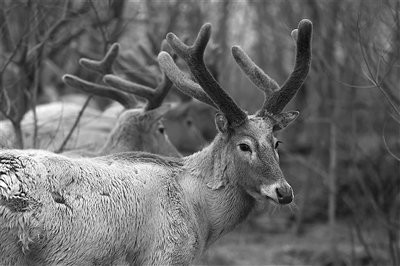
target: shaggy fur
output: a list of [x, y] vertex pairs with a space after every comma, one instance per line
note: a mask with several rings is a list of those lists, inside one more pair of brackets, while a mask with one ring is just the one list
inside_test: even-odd
[[195, 220], [191, 218], [182, 190], [174, 178], [183, 170], [180, 160], [170, 160], [148, 154], [122, 154], [92, 159], [84, 159], [76, 160], [42, 151], [20, 151], [12, 150], [2, 152], [0, 156], [0, 165], [1, 225], [0, 264], [26, 264], [31, 265], [56, 264], [77, 265], [100, 264], [187, 264], [192, 250], [198, 246]]

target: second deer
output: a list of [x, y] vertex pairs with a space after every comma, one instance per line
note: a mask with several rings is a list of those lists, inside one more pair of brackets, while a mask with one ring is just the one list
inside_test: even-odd
[[[161, 106], [162, 102], [169, 91], [172, 84], [165, 74], [155, 89], [125, 80], [113, 74], [113, 64], [119, 52], [119, 44], [113, 44], [103, 59], [99, 61], [84, 59], [80, 59], [80, 64], [86, 68], [99, 73], [104, 80], [105, 85], [95, 83], [87, 81], [72, 75], [65, 75], [63, 79], [65, 83], [72, 87], [77, 88], [88, 93], [106, 97], [114, 100], [120, 103], [125, 109], [119, 114], [116, 123], [102, 147], [97, 152], [77, 151], [68, 152], [69, 155], [78, 154], [89, 156], [105, 155], [119, 152], [132, 151], [143, 151], [168, 156], [181, 156], [176, 149], [170, 142], [162, 124], [161, 119], [170, 108], [169, 106]], [[142, 97], [148, 101], [144, 106], [140, 107], [135, 95]]]

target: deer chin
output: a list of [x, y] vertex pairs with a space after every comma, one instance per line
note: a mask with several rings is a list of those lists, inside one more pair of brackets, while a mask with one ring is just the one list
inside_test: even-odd
[[247, 191], [247, 193], [251, 196], [257, 201], [261, 203], [264, 203], [271, 202], [275, 204], [279, 204], [276, 194], [274, 198], [274, 196], [272, 193], [273, 190], [274, 192], [274, 189], [271, 190], [271, 193], [265, 193], [268, 191], [267, 188], [269, 186], [265, 185], [261, 185], [259, 191]]
[[265, 200], [271, 201], [275, 203], [279, 204], [279, 203], [277, 195], [276, 190], [279, 185], [276, 183], [268, 185], [262, 184], [260, 187], [260, 193], [261, 197]]

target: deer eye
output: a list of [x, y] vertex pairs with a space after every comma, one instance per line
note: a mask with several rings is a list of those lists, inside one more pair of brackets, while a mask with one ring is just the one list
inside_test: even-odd
[[284, 143], [283, 142], [278, 140], [278, 141], [275, 142], [275, 144], [274, 148], [277, 149], [278, 149], [280, 143]]
[[162, 126], [161, 125], [158, 129], [158, 131], [162, 134], [164, 134], [165, 130], [166, 129]]
[[242, 143], [238, 145], [240, 146], [239, 147], [241, 151], [248, 152], [252, 152], [250, 146], [246, 144]]
[[187, 126], [191, 126], [192, 124], [192, 122], [189, 118], [186, 122]]

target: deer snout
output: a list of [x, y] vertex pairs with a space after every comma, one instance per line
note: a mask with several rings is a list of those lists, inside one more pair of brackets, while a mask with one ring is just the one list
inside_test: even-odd
[[285, 181], [281, 182], [277, 182], [269, 185], [261, 185], [260, 191], [262, 195], [273, 200], [274, 201], [280, 204], [288, 204], [292, 202], [294, 197], [293, 195], [293, 191], [290, 185]]
[[290, 185], [286, 183], [282, 186], [276, 188], [276, 193], [278, 201], [281, 204], [287, 204], [292, 202], [294, 196], [293, 195], [293, 191]]

